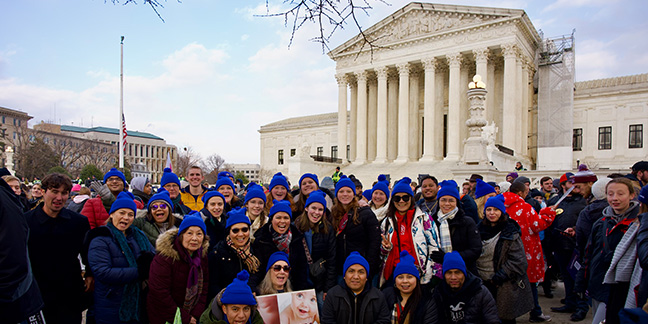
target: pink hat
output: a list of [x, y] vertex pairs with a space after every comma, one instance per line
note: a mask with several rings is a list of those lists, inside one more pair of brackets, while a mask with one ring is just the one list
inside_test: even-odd
[[74, 192], [79, 192], [81, 188], [81, 185], [79, 184], [74, 184], [72, 187], [71, 191]]

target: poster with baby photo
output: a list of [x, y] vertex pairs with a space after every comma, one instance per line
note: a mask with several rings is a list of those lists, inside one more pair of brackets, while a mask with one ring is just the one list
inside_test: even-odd
[[312, 289], [310, 290], [305, 290], [278, 294], [261, 296], [257, 297], [258, 305], [258, 310], [266, 324], [315, 324], [320, 322], [317, 304], [316, 292]]

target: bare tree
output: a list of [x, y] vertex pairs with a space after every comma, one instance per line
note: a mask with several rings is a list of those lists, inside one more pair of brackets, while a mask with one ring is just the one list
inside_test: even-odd
[[23, 177], [30, 179], [37, 177], [41, 178], [45, 176], [50, 169], [60, 165], [60, 156], [56, 154], [56, 152], [40, 138], [36, 138], [23, 147], [16, 155], [19, 162], [16, 165], [16, 173]]
[[184, 150], [179, 150], [178, 155], [177, 164], [177, 168], [176, 172], [179, 176], [182, 175], [187, 171], [189, 167], [196, 165], [201, 165], [201, 157], [198, 153], [194, 151], [192, 147], [186, 147], [182, 149]]
[[272, 179], [274, 172], [271, 170], [266, 169], [262, 168], [259, 172], [259, 180], [261, 184], [269, 184]]
[[217, 179], [217, 176], [226, 161], [218, 154], [214, 153], [206, 158], [202, 162], [202, 168], [205, 178], [208, 183], [215, 183]]

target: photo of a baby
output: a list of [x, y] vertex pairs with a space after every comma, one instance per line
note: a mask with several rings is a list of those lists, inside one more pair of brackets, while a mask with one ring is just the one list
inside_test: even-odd
[[318, 311], [317, 300], [315, 290], [307, 290], [271, 295], [259, 296], [257, 299], [259, 303], [259, 311], [265, 323], [298, 324], [319, 324], [320, 320]]

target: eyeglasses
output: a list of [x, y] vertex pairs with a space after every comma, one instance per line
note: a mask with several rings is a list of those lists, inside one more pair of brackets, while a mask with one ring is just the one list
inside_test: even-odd
[[167, 209], [167, 204], [154, 204], [156, 205], [151, 205], [151, 209], [153, 210], [160, 209]]
[[278, 272], [282, 270], [287, 273], [291, 270], [291, 267], [286, 265], [286, 266], [275, 265], [271, 268], [276, 272]]
[[409, 202], [411, 197], [409, 196], [411, 195], [405, 195], [403, 196], [394, 196], [392, 199], [397, 203], [401, 201], [401, 200], [405, 202]]
[[243, 227], [245, 228], [232, 228], [231, 231], [234, 235], [235, 234], [239, 233], [240, 230], [242, 233], [246, 233], [250, 230], [249, 229], [248, 227]]
[[112, 177], [110, 178], [109, 178], [105, 181], [108, 182], [122, 182], [123, 180], [117, 177]]

